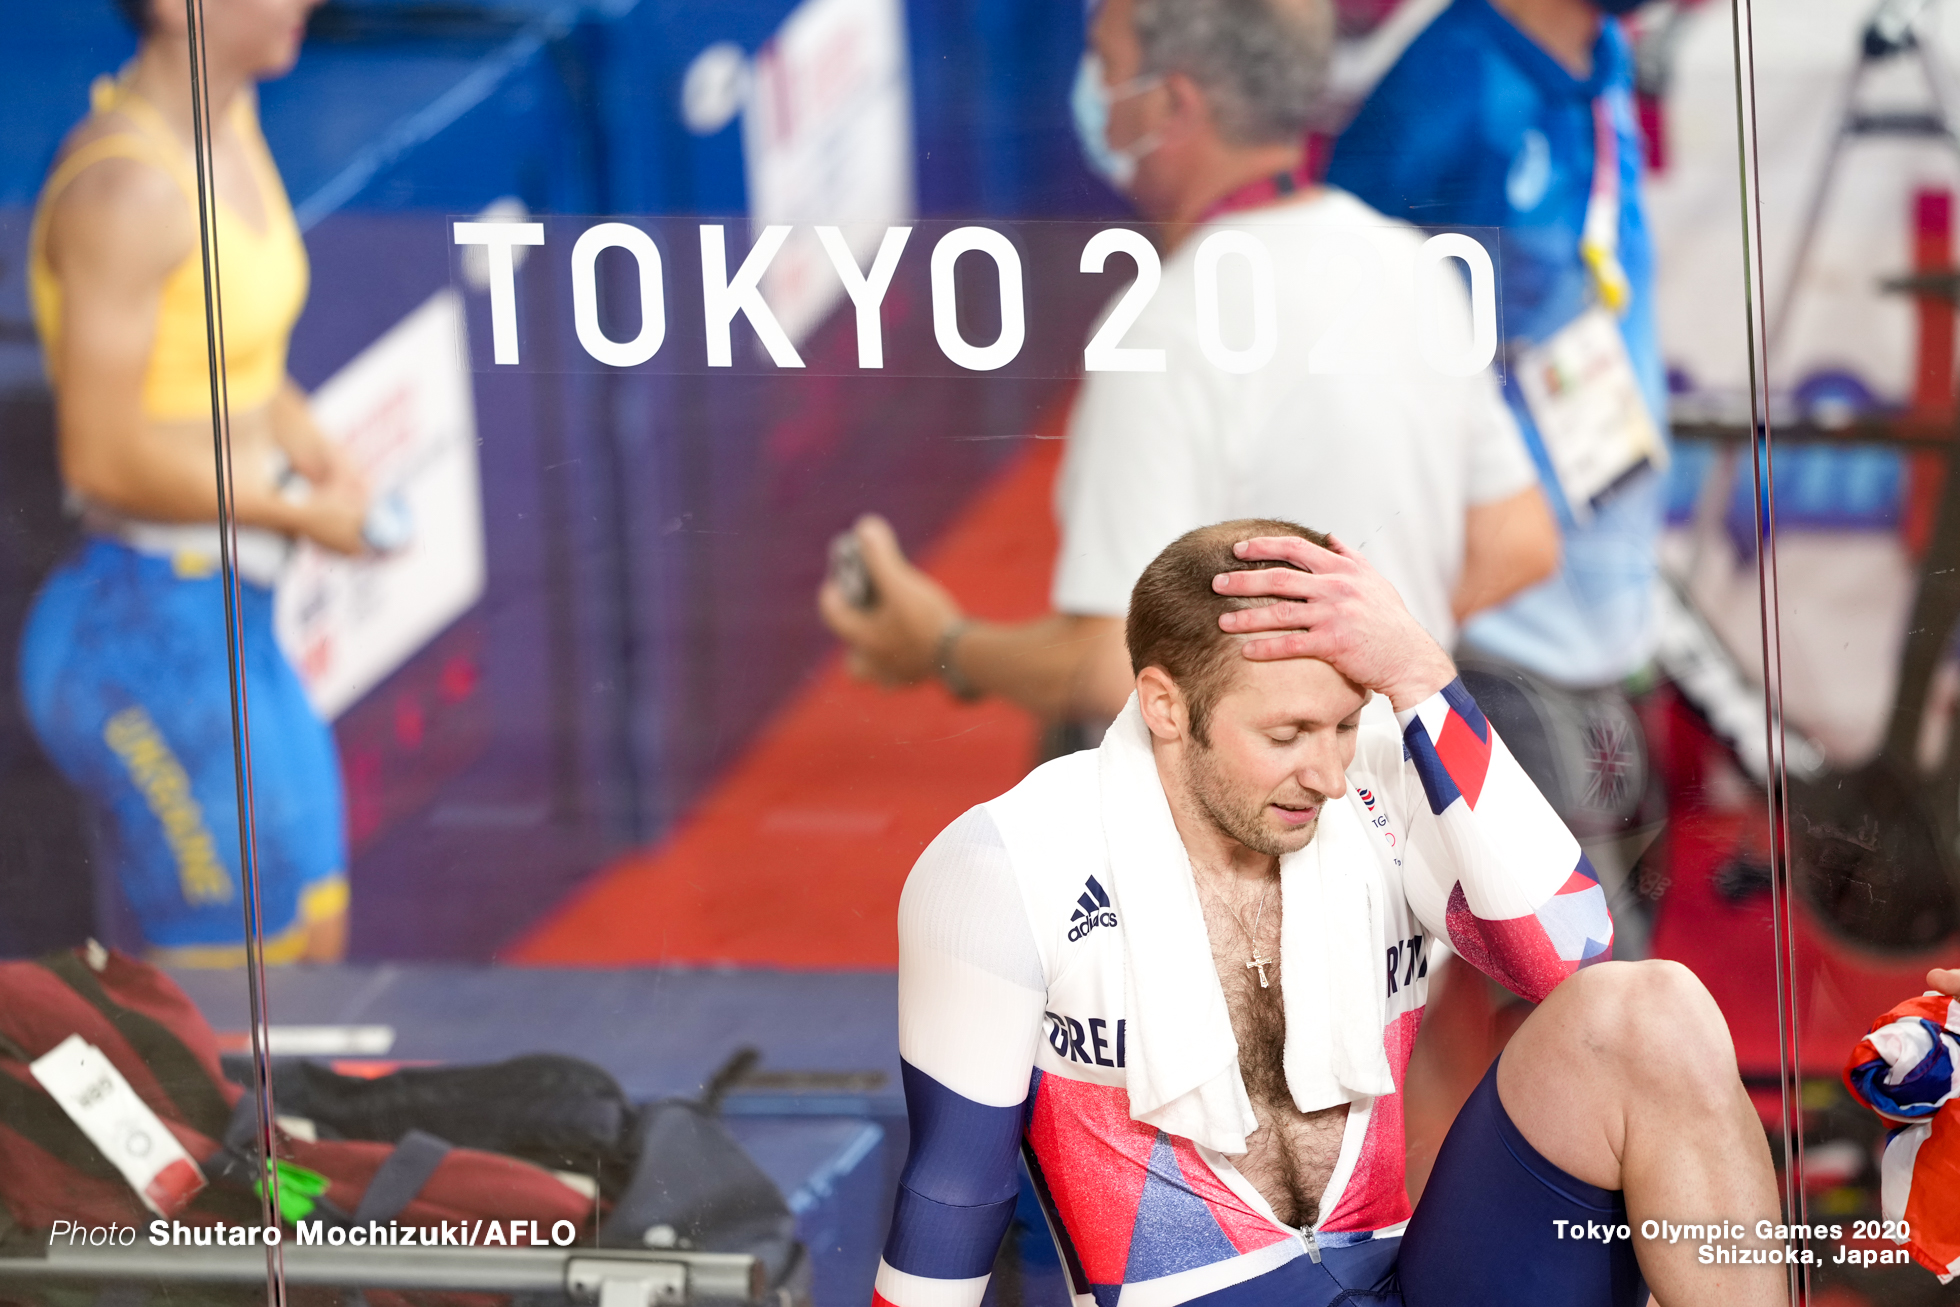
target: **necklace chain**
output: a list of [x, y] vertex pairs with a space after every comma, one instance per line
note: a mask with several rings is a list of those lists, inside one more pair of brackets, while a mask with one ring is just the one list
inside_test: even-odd
[[1270, 880], [1262, 893], [1252, 930], [1247, 930], [1239, 913], [1233, 905], [1214, 894], [1213, 898], [1224, 906], [1250, 945], [1250, 957], [1245, 965], [1247, 969], [1257, 969], [1261, 988], [1269, 988], [1265, 967], [1276, 964], [1276, 960], [1261, 957], [1257, 939], [1257, 933], [1262, 922], [1264, 908], [1270, 896], [1272, 885]]

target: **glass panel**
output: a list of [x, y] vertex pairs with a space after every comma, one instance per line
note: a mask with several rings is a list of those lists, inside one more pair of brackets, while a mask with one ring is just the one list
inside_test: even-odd
[[[1786, 789], [1770, 816], [1785, 827], [1788, 884], [1781, 930], [1792, 958], [1789, 1066], [1801, 1101], [1801, 1199], [1811, 1218], [1861, 1233], [1860, 1222], [1903, 1218], [1908, 1186], [1927, 1193], [1910, 1156], [1926, 1125], [1892, 1134], [1866, 1107], [1883, 1106], [1899, 1121], [1929, 1114], [1928, 1106], [1896, 1102], [1900, 1077], [1860, 1036], [1910, 1013], [1902, 1007], [1924, 993], [1932, 1031], [1946, 1020], [1946, 998], [1928, 991], [1930, 969], [1960, 961], [1960, 883], [1954, 876], [1960, 797], [1950, 745], [1957, 618], [1950, 575], [1960, 550], [1949, 457], [1954, 417], [1952, 196], [1959, 173], [1947, 121], [1951, 60], [1943, 11], [1931, 6], [1835, 4], [1757, 13], [1751, 97], [1758, 120], [1768, 425], [1756, 478], [1743, 477], [1730, 507], [1738, 553], [1760, 552], [1773, 615], [1771, 702], [1781, 704]], [[1868, 1302], [1947, 1301], [1921, 1266], [1901, 1265], [1909, 1251], [1926, 1267], [1945, 1266], [1938, 1221], [1914, 1220], [1902, 1238], [1845, 1239], [1864, 1255], [1816, 1269], [1814, 1291]]]
[[[1770, 802], [1813, 754], [1770, 746], [1779, 607], [1753, 515], [1750, 251], [1736, 179], [1736, 25], [1715, 9], [1554, 3], [951, 5], [872, 0], [508, 4], [209, 0], [212, 209], [237, 518], [289, 545], [272, 584], [238, 583], [267, 954], [312, 884], [345, 867], [346, 952], [266, 974], [286, 1283], [338, 1292], [444, 1290], [641, 1302], [722, 1297], [943, 1307], [1157, 1294], [1169, 1304], [1266, 1277], [1295, 1293], [1396, 1275], [1489, 1301], [1518, 1265], [1600, 1299], [1708, 1297], [1697, 1243], [1638, 1229], [1641, 1219], [1732, 1223], [1709, 1246], [1761, 1248], [1790, 1119], [1773, 901], [1785, 869]], [[1261, 516], [1330, 529], [1400, 594], [1339, 577], [1361, 565], [1289, 545], [1309, 568], [1227, 583], [1306, 590], [1309, 603], [1233, 621], [1306, 622], [1291, 659], [1247, 661], [1219, 637], [1211, 571], [1241, 565], [1220, 543], [1178, 569], [1152, 560], [1185, 530]], [[1721, 1157], [1721, 1189], [1627, 1190], [1628, 1229], [1581, 1259], [1516, 1142], [1570, 1193]], [[235, 976], [187, 986], [214, 1024], [244, 1028], [247, 992]], [[1572, 1136], [1659, 1141], [1638, 1162], [1572, 1145]], [[1784, 1270], [1765, 1264], [1732, 1298], [1778, 1296]]]
[[[195, 7], [130, 2], [11, 13], [3, 60], [14, 92], [0, 191], [3, 434], [4, 642], [16, 674], [0, 726], [0, 1156], [0, 1295], [11, 1301], [253, 1302], [270, 1290], [268, 1243], [281, 1235], [268, 1203], [255, 1081], [255, 961], [286, 964], [331, 954], [345, 861], [306, 882], [268, 876], [253, 849], [251, 789], [240, 766], [247, 665], [271, 657], [269, 566], [278, 560], [263, 493], [239, 495], [237, 548], [222, 525], [227, 475], [263, 475], [266, 424], [284, 371], [266, 331], [302, 295], [297, 235], [281, 246], [275, 190], [236, 105], [248, 77], [219, 59], [217, 84], [198, 73]], [[218, 286], [213, 200], [221, 221], [287, 256], [285, 281], [244, 266], [223, 298], [227, 336], [207, 290]], [[332, 857], [339, 817], [304, 797], [279, 820], [313, 821]], [[205, 135], [195, 106], [207, 90], [223, 97], [224, 133]], [[214, 366], [212, 340], [227, 339], [232, 359], [258, 338], [258, 368]], [[321, 776], [332, 776], [323, 736], [313, 756]]]

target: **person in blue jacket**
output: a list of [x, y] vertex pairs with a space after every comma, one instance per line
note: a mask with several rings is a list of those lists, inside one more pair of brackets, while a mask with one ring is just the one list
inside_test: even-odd
[[1429, 227], [1496, 229], [1506, 394], [1559, 519], [1564, 555], [1558, 574], [1467, 622], [1461, 636], [1466, 673], [1485, 662], [1480, 701], [1503, 725], [1521, 760], [1581, 837], [1621, 838], [1641, 817], [1645, 750], [1620, 686], [1645, 671], [1657, 647], [1656, 548], [1664, 517], [1666, 383], [1655, 319], [1653, 248], [1641, 201], [1642, 153], [1633, 100], [1634, 67], [1629, 42], [1616, 18], [1639, 0], [1454, 0], [1406, 49], [1335, 144], [1326, 178], [1383, 213]]

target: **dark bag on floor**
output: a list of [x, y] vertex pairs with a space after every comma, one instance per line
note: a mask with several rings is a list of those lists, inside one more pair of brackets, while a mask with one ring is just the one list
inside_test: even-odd
[[805, 1248], [795, 1238], [795, 1217], [775, 1183], [752, 1160], [719, 1121], [713, 1095], [704, 1102], [678, 1099], [649, 1104], [640, 1114], [635, 1136], [639, 1164], [599, 1233], [601, 1247], [668, 1248], [752, 1254], [761, 1260], [772, 1299], [786, 1307], [810, 1302], [811, 1268]]
[[341, 1075], [321, 1064], [295, 1059], [274, 1060], [271, 1075], [273, 1099], [281, 1115], [311, 1119], [324, 1137], [391, 1141], [419, 1129], [460, 1146], [513, 1155], [551, 1169], [593, 1178], [608, 1199], [618, 1195], [630, 1177], [637, 1152], [632, 1143], [637, 1110], [609, 1072], [588, 1062], [562, 1055], [534, 1054], [486, 1065], [412, 1067], [370, 1078]]
[[390, 1139], [412, 1131], [442, 1132], [456, 1143], [508, 1152], [559, 1169], [596, 1177], [611, 1207], [598, 1239], [603, 1246], [750, 1253], [763, 1261], [772, 1286], [792, 1278], [802, 1259], [791, 1212], [777, 1187], [729, 1134], [718, 1118], [721, 1082], [747, 1069], [757, 1055], [746, 1050], [712, 1081], [702, 1100], [672, 1099], [637, 1109], [604, 1069], [568, 1056], [536, 1054], [487, 1065], [404, 1069], [374, 1078], [344, 1076], [316, 1063], [281, 1059], [272, 1064], [273, 1095], [280, 1114], [309, 1118], [321, 1132], [345, 1138]]
[[795, 1218], [774, 1182], [754, 1162], [718, 1120], [719, 1083], [746, 1069], [756, 1055], [746, 1049], [700, 1100], [674, 1099], [636, 1108], [607, 1071], [562, 1055], [533, 1055], [481, 1066], [409, 1068], [371, 1079], [343, 1076], [319, 1064], [281, 1059], [272, 1066], [274, 1100], [281, 1113], [309, 1117], [321, 1130], [349, 1138], [393, 1138], [407, 1131], [445, 1128], [457, 1143], [509, 1152], [552, 1167], [597, 1177], [611, 1210], [597, 1237], [601, 1246], [752, 1254], [762, 1262], [772, 1301], [788, 1306], [809, 1301], [811, 1263], [795, 1235]]

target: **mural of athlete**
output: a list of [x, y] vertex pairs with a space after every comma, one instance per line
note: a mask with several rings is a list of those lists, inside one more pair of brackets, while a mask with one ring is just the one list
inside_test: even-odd
[[[1668, 1307], [1782, 1302], [1782, 1267], [1699, 1263], [1694, 1246], [1639, 1239], [1642, 1219], [1728, 1219], [1749, 1227], [1778, 1210], [1772, 1163], [1719, 1010], [1690, 972], [1670, 962], [1610, 962], [1613, 926], [1592, 868], [1391, 586], [1347, 547], [1287, 522], [1247, 519], [1188, 532], [1158, 555], [1135, 585], [1126, 622], [1136, 690], [1099, 747], [1056, 760], [951, 824], [918, 860], [900, 902], [900, 1041], [913, 1139], [875, 1292], [888, 1307], [977, 1307], [1013, 1205], [1022, 1150], [1060, 1236], [1077, 1299], [1107, 1307], [1187, 1303], [1636, 1304], [1651, 1290]], [[1413, 1212], [1404, 1191], [1402, 1080], [1426, 999], [1428, 945], [1440, 938], [1488, 975], [1539, 1004], [1459, 1116]], [[1396, 726], [1360, 722], [1372, 694], [1388, 699]]]

